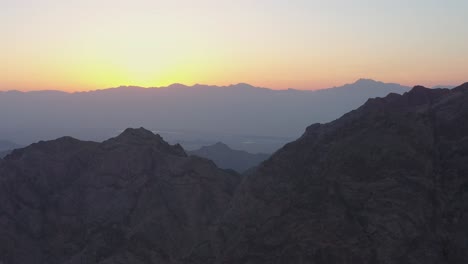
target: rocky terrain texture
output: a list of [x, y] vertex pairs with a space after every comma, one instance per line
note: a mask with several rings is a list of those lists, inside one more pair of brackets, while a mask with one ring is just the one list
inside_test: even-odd
[[23, 149], [15, 150], [0, 162], [0, 263], [15, 264], [42, 263], [46, 264], [61, 263], [73, 264], [92, 263], [177, 263], [188, 256], [193, 259], [204, 252], [211, 252], [205, 241], [211, 240], [211, 233], [220, 216], [225, 211], [239, 181], [239, 177], [219, 169], [210, 161], [196, 157], [189, 157], [180, 146], [171, 146], [149, 131], [142, 129], [128, 129], [119, 136], [101, 143], [85, 142], [67, 137], [47, 142], [40, 142]]
[[197, 150], [191, 151], [190, 150], [189, 154], [198, 156], [206, 158], [211, 160], [219, 167], [225, 169], [231, 169], [240, 173], [242, 173], [249, 169], [254, 167], [258, 165], [262, 162], [266, 160], [270, 155], [261, 153], [255, 154], [244, 151], [231, 149], [227, 144], [219, 142], [210, 146], [205, 146]]
[[391, 94], [383, 98], [371, 99], [365, 105], [335, 121], [324, 125], [316, 124], [309, 127], [301, 138], [287, 145], [260, 166], [257, 171], [245, 177], [233, 200], [231, 209], [225, 214], [217, 238], [217, 263], [304, 263], [323, 264], [328, 263], [365, 264], [413, 264], [468, 263], [468, 83], [451, 90], [416, 87], [403, 95]]

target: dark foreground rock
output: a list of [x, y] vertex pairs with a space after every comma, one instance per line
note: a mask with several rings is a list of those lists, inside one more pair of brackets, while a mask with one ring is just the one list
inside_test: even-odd
[[0, 162], [0, 263], [14, 264], [43, 263], [51, 264], [56, 263], [176, 263], [185, 258], [204, 251], [205, 242], [211, 239], [211, 231], [227, 207], [238, 181], [238, 176], [227, 173], [217, 168], [212, 162], [196, 157], [188, 157], [180, 146], [171, 146], [152, 133], [143, 129], [128, 129], [122, 135], [102, 143], [84, 142], [71, 138], [62, 138], [48, 142], [41, 142], [22, 149], [16, 150]]
[[413, 264], [468, 263], [468, 83], [453, 90], [444, 89], [434, 90], [418, 87], [403, 95], [391, 94], [385, 98], [371, 99], [362, 107], [329, 124], [310, 126], [301, 138], [287, 145], [259, 167], [257, 171], [244, 179], [235, 196], [232, 207], [223, 218], [223, 223], [218, 233], [217, 263], [298, 263], [331, 264], [335, 263], [358, 264]]

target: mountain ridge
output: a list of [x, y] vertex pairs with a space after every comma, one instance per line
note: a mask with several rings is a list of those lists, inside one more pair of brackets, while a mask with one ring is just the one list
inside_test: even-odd
[[116, 87], [109, 87], [109, 88], [84, 91], [69, 92], [61, 90], [36, 90], [32, 91], [8, 90], [0, 91], [0, 93], [45, 93], [68, 94], [77, 94], [84, 93], [101, 92], [109, 90], [134, 90], [132, 89], [141, 90], [168, 89], [193, 88], [205, 87], [224, 89], [225, 88], [242, 88], [255, 89], [275, 91], [289, 91], [287, 90], [310, 92], [319, 91], [350, 86], [351, 85], [367, 84], [371, 84], [375, 85], [377, 84], [398, 85], [404, 87], [410, 88], [409, 86], [401, 85], [397, 83], [388, 83], [380, 81], [367, 78], [361, 78], [352, 83], [345, 84], [341, 86], [337, 86], [325, 88], [311, 89], [301, 89], [293, 88], [279, 89], [275, 89], [264, 87], [256, 86], [246, 83], [241, 83], [226, 85], [217, 85], [199, 84], [187, 85], [179, 83], [175, 83], [165, 86], [152, 87], [148, 87], [129, 85], [123, 85]]
[[391, 94], [383, 98], [370, 99], [361, 107], [330, 123], [310, 125], [299, 139], [288, 144], [259, 166], [257, 170], [246, 175], [238, 189], [218, 231], [218, 239], [213, 243], [220, 244], [216, 263], [341, 263], [360, 264], [383, 263], [465, 263], [468, 259], [466, 248], [467, 238], [461, 234], [467, 233], [468, 215], [463, 209], [468, 203], [467, 175], [468, 169], [468, 127], [464, 121], [468, 113], [468, 84], [451, 90], [443, 89], [432, 90], [419, 86], [402, 95]]
[[[255, 138], [249, 139], [238, 135], [249, 135], [281, 138], [297, 138], [310, 123], [331, 121], [364, 103], [368, 98], [384, 96], [391, 92], [402, 93], [410, 89], [406, 87], [390, 85], [374, 82], [370, 85], [362, 86], [358, 82], [342, 88], [314, 91], [284, 90], [280, 91], [253, 87], [247, 84], [239, 84], [222, 88], [210, 86], [183, 87], [171, 89], [120, 88], [105, 90], [75, 93], [33, 92], [24, 93], [16, 92], [0, 92], [0, 121], [5, 129], [0, 130], [0, 137], [26, 145], [41, 140], [49, 140], [64, 135], [68, 135], [84, 140], [101, 141], [113, 136], [124, 127], [145, 127], [151, 130], [202, 131], [220, 135], [231, 135], [238, 138], [236, 142], [227, 142], [239, 149], [255, 152], [273, 152], [286, 142], [271, 142], [267, 140], [256, 142]], [[204, 136], [200, 138], [180, 135], [166, 135], [171, 138], [171, 143], [185, 142], [189, 139], [209, 142], [213, 140]], [[258, 126], [258, 120], [262, 120], [262, 126]], [[221, 136], [214, 140], [224, 140]]]
[[226, 207], [239, 181], [239, 175], [218, 169], [210, 160], [194, 157], [189, 157], [176, 146], [171, 146], [149, 131], [141, 129], [126, 129], [120, 136], [101, 143], [80, 141], [71, 137], [62, 137], [55, 140], [39, 142], [15, 151], [0, 161], [0, 263], [65, 263], [69, 264], [80, 263], [175, 263], [188, 256], [202, 243], [210, 239], [212, 227]]

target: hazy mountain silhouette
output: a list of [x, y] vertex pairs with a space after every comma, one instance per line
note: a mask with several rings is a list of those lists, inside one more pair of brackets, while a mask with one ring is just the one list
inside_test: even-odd
[[18, 148], [21, 146], [13, 142], [5, 140], [0, 140], [0, 151], [10, 150], [13, 149]]
[[445, 89], [443, 88], [451, 89], [457, 87], [453, 85], [435, 85], [437, 86], [433, 86], [432, 89]]
[[[194, 131], [233, 135], [269, 136], [275, 137], [272, 148], [263, 147], [255, 150], [255, 140], [247, 140], [248, 144], [244, 144], [244, 137], [236, 142], [228, 142], [239, 149], [254, 151], [273, 151], [288, 141], [299, 136], [307, 125], [311, 123], [331, 121], [362, 104], [369, 98], [386, 95], [391, 92], [404, 93], [409, 88], [394, 84], [388, 84], [362, 79], [353, 84], [317, 91], [284, 90], [280, 91], [254, 87], [247, 84], [240, 84], [223, 87], [201, 85], [187, 86], [176, 84], [163, 88], [147, 89], [139, 87], [124, 87], [71, 94], [57, 91], [29, 92], [25, 93], [16, 91], [0, 92], [0, 121], [2, 125], [0, 137], [14, 141], [24, 145], [41, 140], [46, 140], [68, 135], [81, 139], [99, 141], [118, 134], [118, 131], [126, 128], [143, 126], [151, 130], [185, 131], [189, 134]], [[192, 140], [209, 140], [208, 136]], [[189, 141], [182, 137], [178, 141]]]
[[261, 153], [255, 154], [249, 153], [245, 151], [237, 150], [232, 149], [224, 143], [219, 142], [209, 146], [205, 146], [197, 150], [191, 151], [189, 153], [197, 156], [206, 158], [211, 160], [219, 167], [225, 169], [231, 169], [241, 173], [249, 169], [258, 165], [269, 157], [270, 155]]
[[431, 90], [420, 86], [403, 95], [391, 94], [384, 98], [371, 99], [365, 105], [328, 124], [316, 124], [309, 127], [300, 139], [287, 145], [259, 166], [257, 170], [244, 178], [234, 197], [231, 209], [224, 215], [215, 243], [219, 250], [216, 263], [335, 263], [364, 264], [385, 263], [389, 264], [410, 263], [417, 264], [468, 263], [468, 211], [468, 141], [468, 83], [457, 88]]

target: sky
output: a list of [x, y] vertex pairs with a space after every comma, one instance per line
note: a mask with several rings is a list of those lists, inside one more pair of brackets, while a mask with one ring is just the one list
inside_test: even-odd
[[422, 84], [427, 86], [457, 84], [468, 81], [468, 0], [326, 0], [228, 0], [134, 0], [130, 1], [104, 0], [0, 0], [0, 90], [33, 90], [56, 89], [68, 91], [79, 91], [128, 85], [149, 87], [166, 86], [172, 83], [226, 85], [243, 82], [258, 86], [280, 89], [290, 88], [305, 89], [325, 88], [352, 82], [360, 78], [367, 78], [410, 85]]

